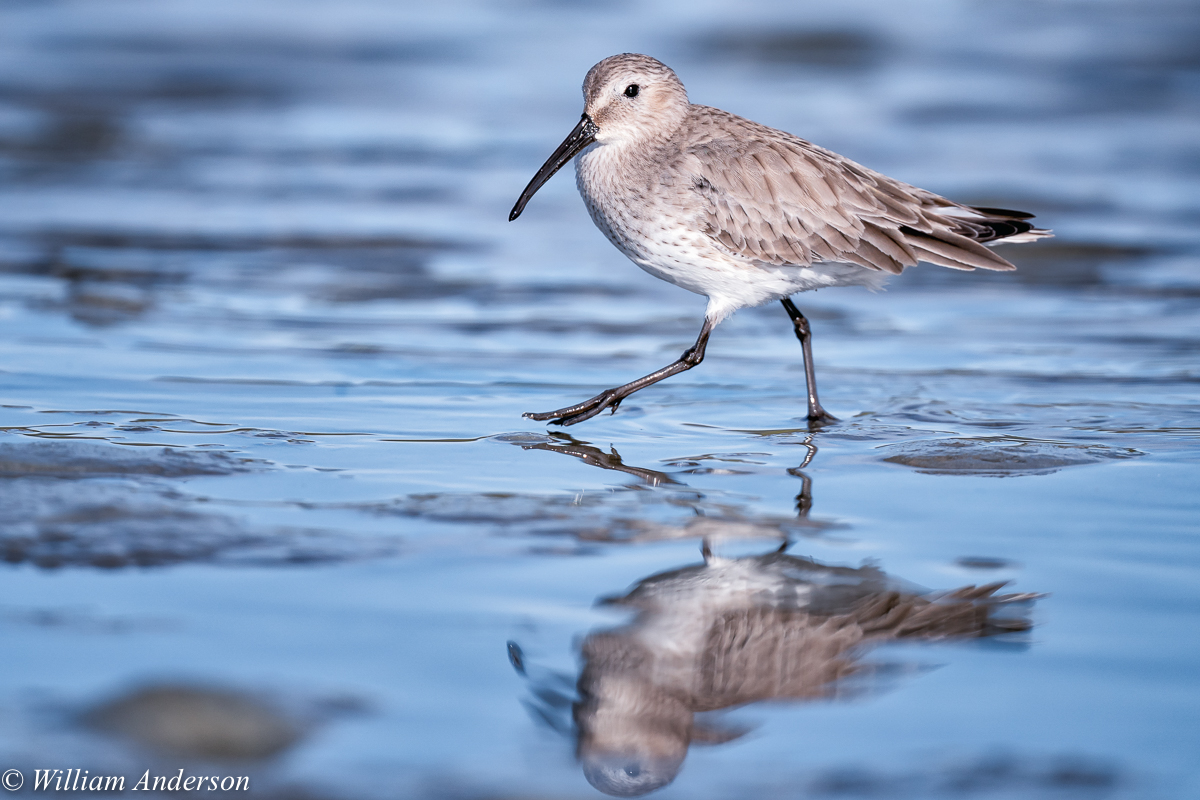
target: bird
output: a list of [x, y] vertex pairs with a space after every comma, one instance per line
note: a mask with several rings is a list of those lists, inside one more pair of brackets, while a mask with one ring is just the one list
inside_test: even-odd
[[649, 274], [708, 298], [703, 325], [695, 343], [670, 365], [577, 404], [523, 417], [565, 426], [585, 421], [610, 408], [612, 412], [632, 393], [701, 364], [712, 329], [736, 310], [779, 300], [789, 317], [802, 348], [807, 394], [807, 422], [812, 430], [838, 421], [819, 404], [812, 354], [810, 323], [791, 300], [793, 294], [821, 288], [854, 285], [878, 288], [888, 277], [922, 261], [959, 270], [1014, 270], [1015, 266], [986, 247], [997, 242], [1027, 242], [1053, 235], [1029, 222], [1033, 215], [1020, 211], [964, 205], [884, 175], [798, 137], [713, 107], [691, 103], [681, 80], [670, 67], [648, 55], [625, 53], [604, 58], [590, 69], [583, 82], [584, 112], [575, 127], [530, 180], [510, 212], [509, 221], [517, 220], [534, 194], [565, 164], [574, 158], [578, 189], [594, 223], [623, 254]]
[[1030, 609], [1043, 595], [1035, 593], [997, 594], [1005, 582], [965, 586], [949, 592], [933, 592], [886, 574], [876, 566], [841, 567], [777, 551], [757, 556], [724, 559], [705, 553], [705, 562], [647, 576], [623, 596], [601, 598], [602, 605], [630, 610], [635, 616], [623, 625], [591, 631], [581, 644], [581, 668], [573, 710], [577, 754], [588, 782], [603, 793], [623, 797], [641, 796], [673, 782], [693, 743], [720, 744], [739, 738], [748, 731], [697, 715], [764, 701], [807, 701], [852, 697], [883, 682], [889, 668], [864, 658], [870, 649], [893, 642], [953, 641], [1020, 633], [1031, 630]]

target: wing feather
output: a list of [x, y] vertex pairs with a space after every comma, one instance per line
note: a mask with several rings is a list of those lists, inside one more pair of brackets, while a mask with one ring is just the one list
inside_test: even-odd
[[698, 209], [697, 225], [730, 253], [764, 264], [806, 266], [822, 262], [846, 262], [895, 274], [921, 260], [958, 269], [1011, 270], [1013, 266], [981, 244], [1006, 237], [1050, 235], [1023, 221], [1029, 215], [998, 209], [967, 207], [880, 174], [801, 139], [716, 109], [694, 105], [680, 165], [691, 180], [693, 209]]

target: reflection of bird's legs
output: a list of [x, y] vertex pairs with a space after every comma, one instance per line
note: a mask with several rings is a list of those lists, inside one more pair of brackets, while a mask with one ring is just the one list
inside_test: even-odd
[[618, 452], [613, 448], [607, 453], [585, 442], [576, 439], [566, 434], [557, 432], [550, 435], [560, 443], [543, 442], [535, 444], [521, 444], [523, 450], [544, 450], [561, 453], [578, 458], [588, 464], [602, 469], [619, 471], [636, 476], [651, 486], [679, 483], [665, 473], [651, 469], [635, 467], [624, 464]]
[[812, 478], [797, 468], [788, 469], [789, 474], [801, 479], [802, 483], [801, 491], [797, 495], [795, 499], [796, 509], [798, 517], [802, 519], [807, 519], [812, 506]]
[[814, 435], [810, 433], [805, 439], [805, 441], [800, 445], [806, 449], [806, 454], [804, 460], [794, 469], [802, 470], [810, 464], [817, 453], [818, 449], [813, 443]]
[[811, 433], [801, 445], [806, 448], [806, 455], [801, 464], [796, 467], [788, 469], [788, 474], [800, 478], [802, 482], [802, 489], [795, 499], [797, 514], [802, 519], [807, 519], [812, 506], [812, 479], [802, 470], [810, 464], [817, 453], [817, 448], [812, 442], [814, 437]]
[[807, 392], [808, 418], [810, 425], [822, 426], [838, 420], [822, 408], [818, 399], [811, 344], [811, 327], [808, 321], [789, 298], [783, 298], [781, 302], [792, 321], [795, 333], [802, 346]]

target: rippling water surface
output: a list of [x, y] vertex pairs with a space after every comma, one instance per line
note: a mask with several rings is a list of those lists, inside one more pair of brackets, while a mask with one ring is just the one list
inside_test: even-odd
[[[143, 3], [9, 3], [0, 9], [0, 503], [0, 768], [47, 769], [139, 777], [142, 773], [248, 775], [263, 798], [584, 797], [661, 788], [665, 797], [1188, 797], [1200, 792], [1200, 542], [1200, 146], [1200, 14], [1193, 2], [797, 3]], [[594, 61], [618, 51], [648, 52], [674, 66], [695, 100], [786, 129], [905, 180], [967, 202], [1033, 211], [1057, 238], [1003, 251], [1020, 270], [986, 275], [919, 266], [877, 294], [849, 288], [798, 297], [812, 323], [823, 403], [842, 423], [807, 431], [799, 348], [778, 306], [744, 311], [717, 329], [702, 367], [635, 395], [616, 413], [561, 431], [520, 418], [582, 399], [673, 361], [698, 332], [704, 301], [637, 271], [594, 230], [567, 174], [550, 181], [516, 224], [505, 220], [518, 191], [579, 117], [579, 81]]]

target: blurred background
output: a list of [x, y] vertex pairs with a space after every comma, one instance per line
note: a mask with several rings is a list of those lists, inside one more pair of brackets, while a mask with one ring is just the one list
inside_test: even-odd
[[[21, 769], [29, 796], [37, 769], [86, 769], [92, 775], [250, 775], [252, 795], [276, 798], [582, 798], [659, 789], [663, 798], [803, 797], [1178, 798], [1200, 794], [1200, 541], [1200, 369], [1200, 6], [1190, 0], [522, 2], [8, 1], [0, 4], [0, 731], [0, 769]], [[794, 133], [892, 176], [967, 203], [1031, 211], [1057, 238], [1002, 250], [1019, 271], [978, 275], [920, 265], [875, 294], [852, 288], [797, 297], [812, 323], [823, 405], [843, 422], [814, 434], [806, 430], [800, 350], [778, 305], [742, 312], [715, 331], [704, 366], [633, 396], [618, 412], [561, 432], [520, 418], [579, 400], [669, 363], [695, 339], [705, 300], [642, 274], [593, 228], [566, 170], [542, 189], [516, 224], [506, 215], [527, 180], [578, 120], [584, 72], [602, 57], [625, 51], [649, 53], [675, 68], [693, 99]]]

